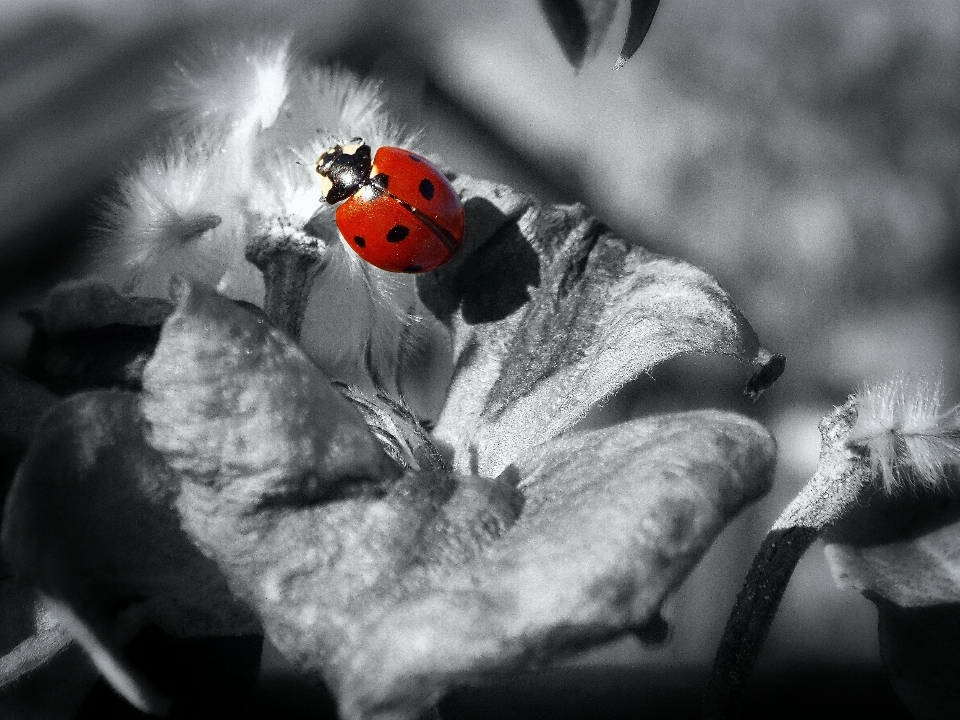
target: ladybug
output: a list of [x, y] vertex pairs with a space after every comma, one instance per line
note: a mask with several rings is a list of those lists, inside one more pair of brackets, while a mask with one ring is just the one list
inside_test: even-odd
[[429, 271], [450, 260], [462, 243], [464, 231], [464, 211], [458, 195], [441, 171], [420, 155], [398, 147], [381, 146], [371, 161], [371, 147], [358, 138], [348, 144], [337, 145], [322, 154], [315, 165], [324, 199], [331, 204], [345, 201], [336, 211], [336, 221], [341, 234], [360, 257], [377, 267], [391, 272], [416, 273]]

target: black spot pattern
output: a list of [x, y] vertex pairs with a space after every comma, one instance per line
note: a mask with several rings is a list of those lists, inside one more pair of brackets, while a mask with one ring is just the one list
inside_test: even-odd
[[364, 248], [366, 243], [365, 239], [361, 236], [355, 235], [353, 239], [355, 244], [359, 247]]
[[395, 243], [404, 240], [409, 234], [410, 230], [406, 226], [400, 225], [396, 225], [388, 231], [386, 238], [388, 242]]
[[425, 199], [430, 200], [434, 197], [435, 189], [433, 183], [425, 177], [419, 184], [418, 188], [420, 193]]
[[419, 157], [412, 154], [409, 154], [408, 156], [410, 160], [414, 161], [415, 162], [420, 163], [423, 161]]
[[404, 268], [403, 272], [408, 273], [416, 273], [421, 272], [422, 266], [413, 264]]

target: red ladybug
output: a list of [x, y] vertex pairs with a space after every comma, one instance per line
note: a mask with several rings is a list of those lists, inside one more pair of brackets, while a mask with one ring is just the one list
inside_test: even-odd
[[393, 272], [416, 273], [429, 271], [447, 262], [461, 245], [464, 231], [464, 211], [458, 196], [446, 177], [425, 158], [402, 148], [381, 146], [371, 162], [371, 148], [358, 138], [349, 144], [336, 146], [321, 155], [316, 166], [324, 199], [332, 205], [345, 200], [336, 212], [336, 221], [342, 235], [360, 257], [377, 267]]

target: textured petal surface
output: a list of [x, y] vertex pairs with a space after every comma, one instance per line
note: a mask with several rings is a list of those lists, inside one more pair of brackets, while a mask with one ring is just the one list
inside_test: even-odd
[[201, 485], [224, 488], [244, 495], [233, 499], [243, 503], [268, 503], [289, 496], [314, 501], [337, 491], [336, 483], [343, 479], [376, 478], [398, 472], [369, 432], [359, 413], [331, 387], [329, 381], [291, 340], [260, 316], [239, 308], [235, 303], [205, 288], [183, 282], [176, 286], [177, 309], [164, 326], [157, 349], [144, 371], [143, 412], [149, 423], [151, 444], [161, 450], [174, 469], [197, 480]]
[[747, 389], [757, 393], [776, 379], [783, 367], [783, 358], [763, 349], [751, 327], [713, 277], [689, 263], [655, 254], [617, 238], [581, 206], [548, 206], [505, 186], [464, 177], [454, 181], [464, 201], [467, 218], [465, 246], [452, 262], [419, 281], [421, 297], [435, 314], [454, 328], [456, 373], [435, 435], [456, 449], [458, 470], [495, 476], [530, 447], [565, 430], [629, 382], [665, 360], [687, 353], [732, 355], [753, 368], [756, 374]]
[[342, 682], [341, 703], [346, 717], [415, 718], [417, 705], [437, 696], [447, 684], [481, 671], [526, 666], [617, 637], [654, 619], [666, 594], [680, 582], [727, 521], [747, 503], [763, 495], [771, 482], [775, 451], [772, 439], [762, 427], [738, 415], [708, 411], [663, 416], [567, 437], [543, 445], [509, 468], [503, 479], [519, 481], [524, 503], [523, 512], [510, 530], [468, 562], [438, 570], [430, 586], [411, 593], [383, 611], [371, 612], [359, 646], [335, 668]]
[[[182, 295], [144, 377], [153, 443], [187, 480], [178, 504], [185, 528], [231, 578], [231, 586], [256, 608], [273, 643], [305, 672], [324, 679], [336, 693], [343, 718], [415, 718], [458, 679], [492, 669], [524, 666], [616, 637], [654, 618], [666, 594], [680, 582], [719, 531], [741, 507], [765, 492], [771, 478], [775, 448], [767, 431], [741, 416], [709, 411], [664, 416], [558, 439], [532, 450], [497, 479], [439, 471], [403, 473], [373, 452], [364, 466], [331, 465], [325, 461], [323, 438], [365, 427], [341, 396], [322, 385], [320, 372], [301, 364], [291, 342], [254, 326], [258, 320], [211, 295], [194, 290]], [[269, 377], [261, 390], [270, 414], [248, 423], [247, 404], [224, 401], [226, 387], [253, 385]], [[305, 450], [296, 463], [274, 459], [270, 473], [242, 455], [265, 438], [272, 448], [299, 447]], [[309, 391], [285, 392], [277, 389], [313, 373]], [[312, 462], [321, 480], [304, 493], [300, 482]], [[170, 381], [166, 367], [176, 365], [179, 382]], [[218, 451], [228, 437], [234, 451]], [[202, 384], [188, 379], [202, 373]]]

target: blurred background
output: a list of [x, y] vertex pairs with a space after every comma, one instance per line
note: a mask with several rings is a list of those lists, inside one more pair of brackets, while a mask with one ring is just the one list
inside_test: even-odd
[[[768, 347], [787, 356], [787, 372], [756, 404], [738, 396], [743, 370], [720, 361], [681, 360], [655, 372], [653, 380], [631, 386], [606, 412], [609, 418], [670, 406], [724, 405], [762, 419], [776, 435], [781, 451], [776, 488], [728, 528], [667, 609], [675, 629], [671, 643], [652, 651], [631, 640], [575, 661], [593, 667], [646, 668], [664, 678], [691, 677], [691, 690], [698, 693], [745, 571], [766, 529], [814, 470], [819, 446], [817, 420], [861, 384], [903, 372], [942, 369], [953, 400], [960, 376], [960, 202], [960, 6], [951, 0], [848, 0], [842, 3], [823, 0], [664, 0], [640, 52], [620, 70], [612, 70], [625, 31], [627, 7], [621, 7], [597, 55], [576, 72], [568, 65], [535, 0], [487, 0], [456, 4], [437, 0], [269, 2], [2, 0], [0, 15], [0, 363], [19, 364], [30, 330], [15, 313], [34, 302], [51, 283], [80, 272], [99, 198], [111, 190], [112, 179], [154, 142], [163, 120], [149, 102], [180, 52], [213, 36], [252, 35], [260, 28], [291, 30], [319, 62], [335, 61], [382, 78], [390, 105], [403, 122], [425, 126], [427, 151], [455, 170], [502, 181], [552, 201], [583, 201], [622, 237], [699, 264], [720, 279]], [[761, 660], [759, 683], [775, 704], [778, 686], [811, 691], [840, 676], [839, 695], [871, 694], [879, 708], [888, 701], [879, 688], [875, 611], [865, 598], [835, 589], [819, 545], [806, 556], [793, 580]], [[690, 699], [675, 685], [677, 708]]]

